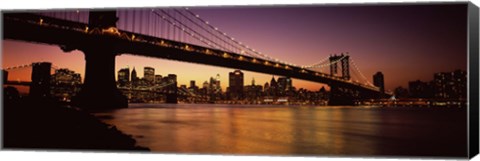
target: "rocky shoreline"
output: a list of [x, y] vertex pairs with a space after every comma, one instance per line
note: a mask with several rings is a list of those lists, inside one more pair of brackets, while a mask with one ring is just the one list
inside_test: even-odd
[[136, 146], [136, 142], [132, 136], [123, 133], [114, 126], [109, 125], [102, 122], [92, 115], [87, 112], [77, 108], [67, 106], [46, 98], [40, 98], [20, 97], [16, 91], [7, 87], [4, 89], [3, 132], [3, 148], [8, 149], [31, 149], [54, 150], [76, 150], [99, 151], [149, 151], [148, 148]]

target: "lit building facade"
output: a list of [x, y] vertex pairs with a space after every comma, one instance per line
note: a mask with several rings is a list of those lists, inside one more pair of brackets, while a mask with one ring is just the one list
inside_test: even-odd
[[244, 84], [244, 73], [239, 70], [235, 70], [234, 72], [230, 72], [229, 75], [229, 85], [227, 93], [228, 95], [227, 94], [228, 99], [239, 100], [244, 98], [244, 90], [243, 92]]
[[130, 72], [129, 68], [122, 68], [124, 69], [120, 69], [117, 74], [117, 80], [119, 84], [119, 86], [126, 86], [128, 85], [130, 81], [129, 82], [130, 78]]
[[144, 67], [144, 77], [143, 77], [147, 84], [153, 85], [155, 81], [155, 69], [151, 67]]
[[466, 72], [461, 70], [457, 70], [452, 72], [447, 72], [435, 73], [434, 75], [434, 79], [432, 82], [434, 90], [434, 96], [435, 98], [439, 98], [448, 99], [446, 98], [455, 99], [464, 99], [466, 98], [467, 90], [466, 86], [467, 82]]
[[76, 72], [66, 69], [60, 69], [55, 71], [55, 72], [51, 77], [51, 95], [55, 98], [61, 101], [64, 101], [69, 102], [73, 96], [75, 96], [80, 90], [81, 81], [81, 77], [79, 73], [74, 73]]

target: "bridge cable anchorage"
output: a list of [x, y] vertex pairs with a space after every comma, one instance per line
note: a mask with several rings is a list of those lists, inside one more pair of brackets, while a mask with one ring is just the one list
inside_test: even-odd
[[[224, 36], [229, 40], [233, 42], [239, 46], [252, 52], [255, 54], [260, 56], [270, 61], [279, 63], [279, 61], [267, 55], [261, 53], [237, 41], [232, 37], [221, 31], [216, 27], [215, 27], [208, 23], [208, 21], [203, 20], [200, 16], [194, 13], [187, 8], [185, 8], [186, 11], [196, 18], [201, 21], [212, 29], [218, 32], [219, 34]], [[297, 66], [291, 63], [284, 63], [293, 66]]]

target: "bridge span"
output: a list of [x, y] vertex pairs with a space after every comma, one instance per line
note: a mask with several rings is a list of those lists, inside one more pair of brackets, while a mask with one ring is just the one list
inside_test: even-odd
[[[6, 13], [3, 18], [4, 30], [4, 39], [9, 39], [60, 46], [63, 51], [68, 52], [74, 50], [81, 50], [85, 55], [86, 65], [84, 85], [76, 101], [78, 106], [96, 108], [119, 107], [127, 107], [127, 100], [117, 89], [114, 76], [115, 56], [122, 54], [128, 54], [195, 63], [231, 68], [284, 76], [321, 83], [328, 84], [331, 88], [330, 105], [353, 104], [354, 100], [389, 96], [380, 92], [379, 88], [345, 79], [341, 77], [315, 71], [308, 68], [293, 65], [218, 49], [141, 34], [117, 29], [115, 23], [110, 22], [116, 22], [115, 11], [109, 12], [104, 11], [100, 12], [90, 12], [89, 24], [65, 20], [29, 13]], [[112, 20], [106, 21], [105, 17]]]

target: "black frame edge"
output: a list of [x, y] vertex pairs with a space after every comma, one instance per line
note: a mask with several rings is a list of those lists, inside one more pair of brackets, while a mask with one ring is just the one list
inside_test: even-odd
[[468, 38], [469, 68], [469, 81], [469, 93], [468, 100], [469, 106], [468, 110], [469, 124], [468, 130], [469, 134], [468, 139], [468, 154], [469, 158], [473, 158], [475, 156], [479, 153], [479, 10], [477, 6], [471, 2], [469, 2], [468, 7]]

